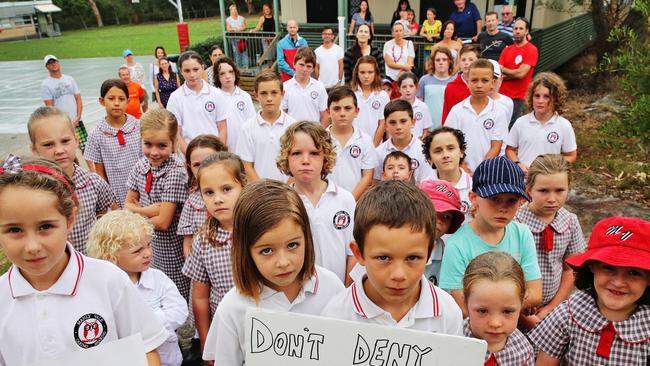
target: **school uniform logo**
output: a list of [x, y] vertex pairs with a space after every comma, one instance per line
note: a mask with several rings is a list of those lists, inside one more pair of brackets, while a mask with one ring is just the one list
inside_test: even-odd
[[469, 202], [462, 200], [461, 203], [461, 207], [460, 211], [465, 214], [466, 213], [469, 211], [470, 207], [470, 206]]
[[372, 106], [373, 109], [378, 110], [380, 107], [381, 103], [378, 101], [374, 101], [371, 106]]
[[361, 148], [357, 145], [352, 145], [349, 150], [351, 157], [356, 158], [358, 158], [361, 154]]
[[559, 139], [559, 135], [558, 133], [553, 131], [554, 132], [550, 132], [547, 136], [547, 141], [550, 143], [554, 143], [558, 141]]
[[315, 100], [316, 99], [318, 98], [319, 94], [317, 91], [312, 91], [310, 95], [311, 95], [311, 98]]
[[486, 119], [483, 123], [484, 128], [487, 130], [489, 130], [493, 128], [494, 126], [494, 121], [491, 119]]
[[243, 101], [239, 101], [237, 104], [237, 108], [241, 111], [243, 111], [245, 106], [245, 103]]
[[215, 107], [215, 104], [211, 101], [209, 101], [205, 103], [204, 107], [207, 112], [211, 112], [214, 111]]
[[634, 233], [628, 230], [623, 231], [624, 227], [621, 225], [615, 225], [608, 227], [605, 233], [605, 235], [610, 236], [620, 236], [619, 240], [624, 241], [630, 238]]
[[346, 211], [341, 210], [336, 213], [333, 218], [333, 224], [335, 228], [335, 229], [340, 230], [344, 229], [348, 227], [351, 221], [350, 216]]
[[421, 112], [417, 112], [414, 114], [414, 118], [419, 121], [420, 120], [424, 117], [423, 116]]
[[518, 65], [523, 61], [523, 56], [521, 55], [517, 55], [515, 58], [515, 64]]
[[418, 160], [414, 158], [411, 160], [411, 164], [412, 170], [416, 170], [419, 166], [420, 164]]
[[108, 331], [108, 328], [106, 322], [102, 316], [92, 313], [83, 315], [75, 324], [74, 333], [75, 341], [79, 347], [86, 349], [94, 347], [100, 344], [105, 337]]

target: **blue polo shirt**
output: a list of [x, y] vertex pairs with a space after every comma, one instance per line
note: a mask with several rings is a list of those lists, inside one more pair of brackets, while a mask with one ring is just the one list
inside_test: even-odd
[[456, 24], [456, 36], [463, 38], [471, 38], [477, 35], [476, 21], [481, 19], [481, 16], [475, 4], [468, 1], [465, 6], [464, 10], [461, 13], [457, 10], [453, 12], [450, 16], [450, 20], [453, 20]]

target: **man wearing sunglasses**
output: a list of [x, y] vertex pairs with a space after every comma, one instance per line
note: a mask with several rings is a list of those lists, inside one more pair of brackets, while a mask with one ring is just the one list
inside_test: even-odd
[[498, 24], [498, 30], [512, 36], [513, 34], [514, 19], [512, 11], [512, 7], [509, 5], [505, 5], [501, 7], [501, 20]]

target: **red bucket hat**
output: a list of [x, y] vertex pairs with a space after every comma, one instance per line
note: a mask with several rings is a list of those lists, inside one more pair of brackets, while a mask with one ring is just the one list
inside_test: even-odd
[[580, 267], [590, 260], [599, 261], [613, 266], [632, 267], [650, 271], [650, 222], [638, 218], [624, 217], [617, 216], [604, 219], [595, 224], [589, 240], [587, 251], [568, 258], [565, 263], [575, 268]]
[[456, 232], [463, 222], [465, 217], [461, 210], [461, 203], [459, 191], [448, 182], [440, 180], [429, 179], [421, 182], [419, 188], [426, 193], [432, 202], [436, 212], [451, 212], [454, 217], [450, 225], [448, 234], [451, 234]]

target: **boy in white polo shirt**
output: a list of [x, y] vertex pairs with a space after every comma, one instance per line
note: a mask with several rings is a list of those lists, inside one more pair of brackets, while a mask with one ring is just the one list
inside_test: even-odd
[[424, 157], [421, 140], [415, 137], [412, 132], [414, 126], [413, 109], [408, 101], [401, 99], [396, 99], [389, 102], [384, 109], [384, 115], [386, 123], [386, 130], [391, 137], [376, 148], [378, 163], [374, 173], [374, 179], [378, 181], [381, 180], [383, 169], [383, 162], [386, 155], [393, 151], [402, 151], [410, 157], [413, 170], [413, 174], [416, 182], [417, 183], [432, 176], [432, 169]]
[[418, 86], [418, 80], [416, 75], [411, 72], [407, 72], [401, 74], [397, 80], [397, 84], [400, 90], [401, 98], [409, 102], [413, 109], [415, 124], [413, 130], [413, 135], [422, 141], [429, 133], [433, 125], [429, 108], [423, 101], [416, 97]]
[[425, 266], [434, 247], [436, 226], [434, 208], [426, 194], [413, 185], [399, 181], [384, 181], [368, 190], [358, 203], [355, 213], [354, 240], [350, 246], [356, 260], [365, 267], [365, 272], [348, 288], [334, 297], [322, 312], [321, 316], [455, 335], [462, 335], [462, 313], [451, 296], [434, 285], [424, 277]]
[[237, 144], [236, 152], [243, 162], [249, 182], [264, 178], [274, 179], [286, 182], [288, 177], [278, 170], [275, 160], [280, 150], [280, 138], [288, 126], [295, 122], [295, 119], [283, 112], [280, 108], [281, 101], [284, 94], [282, 81], [280, 75], [270, 69], [257, 75], [254, 82], [254, 88], [257, 100], [262, 108], [255, 118], [248, 121], [242, 127]]
[[304, 120], [314, 122], [320, 122], [326, 128], [328, 124], [327, 107], [327, 92], [322, 82], [312, 78], [311, 75], [316, 64], [316, 58], [312, 50], [307, 47], [302, 47], [296, 53], [294, 64], [296, 71], [293, 78], [284, 82], [284, 96], [282, 100], [282, 110], [286, 113], [290, 115], [298, 121]]
[[352, 260], [348, 245], [352, 240], [352, 230], [354, 226], [354, 211], [356, 203], [354, 198], [350, 193], [326, 178], [336, 163], [336, 153], [330, 137], [326, 130], [321, 126], [307, 121], [299, 121], [288, 128], [280, 141], [282, 148], [276, 162], [282, 172], [292, 177], [294, 182], [293, 187], [304, 203], [309, 219], [314, 241], [316, 264], [321, 266], [333, 272], [344, 284], [348, 273], [348, 264]]
[[352, 193], [357, 201], [372, 183], [374, 169], [377, 164], [375, 150], [371, 137], [366, 134], [358, 128], [353, 127], [353, 123], [358, 113], [357, 100], [356, 95], [349, 86], [336, 86], [330, 90], [328, 98], [328, 111], [331, 117], [332, 125], [326, 128], [330, 135], [337, 154], [337, 160], [330, 177], [333, 182]]
[[471, 96], [452, 107], [444, 126], [461, 130], [466, 135], [467, 145], [466, 155], [462, 167], [471, 173], [483, 161], [500, 155], [503, 140], [507, 137], [507, 127], [508, 123], [505, 112], [488, 96], [495, 83], [493, 63], [485, 59], [480, 59], [473, 62], [469, 67], [469, 87]]

